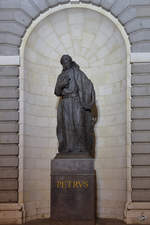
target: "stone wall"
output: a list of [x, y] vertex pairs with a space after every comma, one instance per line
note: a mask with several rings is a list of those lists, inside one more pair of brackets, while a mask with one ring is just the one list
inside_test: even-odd
[[24, 110], [24, 196], [25, 208], [27, 220], [39, 217], [46, 217], [49, 215], [50, 197], [50, 173], [49, 164], [51, 159], [56, 155], [57, 149], [56, 126], [56, 119], [58, 99], [54, 94], [54, 89], [57, 77], [61, 71], [60, 58], [63, 54], [70, 54], [73, 58], [81, 67], [94, 84], [96, 92], [96, 102], [98, 117], [95, 129], [96, 139], [96, 150], [95, 154], [96, 158], [95, 165], [97, 173], [97, 186], [98, 202], [97, 212], [99, 217], [122, 218], [126, 200], [126, 110], [127, 74], [127, 61], [126, 46], [119, 30], [109, 19], [97, 12], [87, 9], [75, 8], [73, 9], [65, 9], [50, 15], [36, 26], [29, 37], [25, 47], [24, 70]]

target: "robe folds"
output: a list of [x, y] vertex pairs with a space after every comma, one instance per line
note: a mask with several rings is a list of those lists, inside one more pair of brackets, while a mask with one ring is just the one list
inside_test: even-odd
[[70, 69], [64, 70], [62, 72], [58, 77], [55, 88], [55, 95], [61, 97], [58, 105], [57, 116], [57, 136], [59, 144], [58, 150], [60, 153], [67, 152], [71, 152], [75, 153], [82, 152], [90, 152], [92, 147], [93, 139], [93, 130], [92, 115], [91, 110], [95, 101], [95, 93], [93, 85], [91, 81], [87, 77], [79, 68], [78, 64], [74, 64]]

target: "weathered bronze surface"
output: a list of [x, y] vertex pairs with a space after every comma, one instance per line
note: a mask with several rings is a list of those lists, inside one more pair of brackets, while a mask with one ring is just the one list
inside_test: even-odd
[[59, 153], [69, 153], [78, 154], [80, 159], [80, 153], [87, 153], [90, 155], [93, 147], [94, 141], [94, 120], [92, 116], [92, 109], [95, 102], [95, 93], [93, 85], [91, 81], [87, 77], [80, 69], [79, 67], [72, 59], [69, 55], [63, 55], [60, 61], [63, 67], [62, 73], [58, 77], [55, 89], [55, 95], [61, 97], [59, 102], [57, 114], [57, 134], [59, 145], [58, 149]]

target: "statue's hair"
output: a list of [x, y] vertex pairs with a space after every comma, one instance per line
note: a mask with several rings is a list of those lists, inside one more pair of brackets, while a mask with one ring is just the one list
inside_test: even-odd
[[63, 59], [64, 57], [68, 57], [72, 63], [72, 59], [71, 56], [70, 56], [66, 54], [67, 55], [63, 55], [60, 60], [60, 63], [63, 64]]
[[70, 60], [72, 64], [72, 66], [80, 68], [79, 67], [79, 65], [75, 62], [73, 61], [71, 56], [66, 54], [67, 55], [63, 55], [60, 60], [60, 62], [63, 66], [63, 59], [64, 57], [68, 57]]

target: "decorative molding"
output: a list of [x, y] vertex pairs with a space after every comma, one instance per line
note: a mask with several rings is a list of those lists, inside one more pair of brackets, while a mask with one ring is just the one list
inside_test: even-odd
[[142, 52], [139, 52], [135, 53], [131, 53], [131, 59], [130, 57], [131, 63], [137, 63], [135, 62], [140, 63], [149, 62], [150, 64], [150, 53], [148, 52], [142, 53], [144, 52], [140, 53]]
[[150, 203], [148, 202], [129, 202], [126, 209], [126, 217], [125, 215], [124, 222], [127, 224], [150, 224]]
[[16, 56], [0, 56], [0, 66], [4, 66], [15, 65], [20, 65], [20, 58], [17, 54]]
[[150, 210], [150, 202], [130, 202], [127, 207], [129, 210], [133, 210], [131, 209], [136, 210]]
[[4, 211], [2, 210], [9, 211], [14, 211], [12, 210], [16, 211], [17, 210], [22, 211], [23, 205], [24, 204], [14, 203], [0, 203], [0, 211]]
[[79, 3], [79, 0], [70, 0], [71, 3]]
[[22, 220], [24, 219], [25, 210], [24, 212], [24, 206], [23, 204], [15, 203], [0, 203], [0, 223], [1, 225], [4, 224], [22, 224], [26, 221]]

